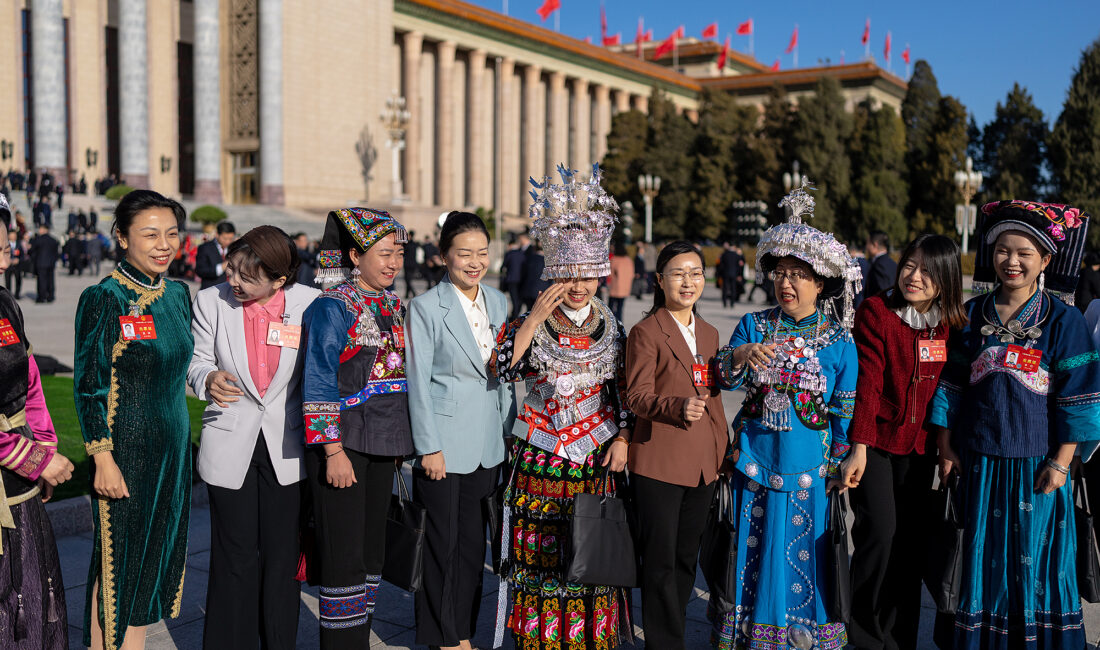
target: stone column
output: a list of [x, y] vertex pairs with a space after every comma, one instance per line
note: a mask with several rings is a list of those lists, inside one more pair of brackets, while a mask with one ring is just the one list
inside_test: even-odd
[[65, 73], [63, 51], [63, 23], [62, 0], [34, 0], [32, 4], [32, 81], [34, 128], [34, 149], [33, 154], [35, 167], [50, 172], [57, 183], [67, 182], [67, 173], [65, 103]]
[[120, 141], [121, 167], [122, 181], [135, 188], [148, 188], [149, 184], [148, 53], [146, 0], [119, 0], [119, 72], [120, 98], [119, 117], [121, 134]]
[[616, 113], [626, 112], [631, 109], [630, 102], [630, 92], [623, 90], [614, 90], [614, 105]]
[[262, 204], [284, 205], [283, 156], [283, 65], [282, 56], [283, 0], [259, 0], [259, 50], [260, 175], [261, 180], [260, 199]]
[[558, 164], [567, 164], [568, 146], [568, 97], [565, 87], [565, 74], [559, 70], [549, 74], [548, 95], [550, 122], [550, 133], [547, 148], [546, 170], [549, 174], [555, 170]]
[[633, 97], [634, 109], [646, 114], [648, 114], [648, 96], [642, 95], [637, 95]]
[[404, 186], [405, 192], [413, 203], [431, 203], [422, 199], [420, 191], [421, 184], [420, 139], [422, 115], [420, 109], [420, 62], [424, 34], [415, 31], [405, 33], [403, 40], [403, 59], [404, 95], [410, 116], [409, 122], [406, 128], [406, 146], [404, 152]]
[[523, 138], [523, 174], [521, 180], [520, 205], [528, 205], [530, 201], [528, 194], [530, 187], [528, 181], [531, 177], [540, 182], [546, 173], [545, 164], [545, 107], [542, 94], [541, 67], [531, 64], [524, 69], [523, 91], [524, 95]]
[[492, 166], [492, 157], [485, 159], [486, 146], [492, 142], [493, 112], [491, 106], [487, 103], [484, 89], [486, 54], [484, 50], [478, 49], [469, 52], [467, 62], [468, 141], [466, 143], [466, 191], [467, 203], [473, 206], [490, 208], [492, 202], [491, 191], [493, 171]]
[[684, 115], [688, 118], [687, 119], [693, 123], [697, 123], [699, 118], [698, 111], [695, 109], [688, 109], [684, 111]]
[[194, 123], [195, 149], [195, 178], [194, 199], [199, 202], [222, 203], [221, 170], [222, 149], [220, 117], [220, 78], [219, 0], [194, 0]]
[[594, 88], [595, 100], [595, 108], [593, 130], [595, 138], [595, 148], [592, 153], [593, 162], [601, 161], [607, 152], [607, 137], [610, 131], [611, 115], [610, 90], [608, 86], [600, 84]]
[[586, 174], [594, 161], [591, 156], [591, 103], [589, 95], [589, 82], [584, 79], [574, 79], [572, 84], [573, 98], [573, 112], [572, 121], [573, 127], [572, 168]]
[[520, 136], [518, 124], [519, 108], [514, 81], [515, 77], [515, 60], [509, 57], [502, 57], [500, 67], [501, 116], [498, 128], [499, 148], [500, 192], [502, 204], [497, 213], [510, 214], [517, 214], [520, 206], [516, 201], [515, 188], [519, 185], [520, 157]]
[[437, 72], [436, 77], [437, 87], [435, 100], [436, 128], [436, 155], [435, 166], [436, 188], [436, 203], [451, 210], [455, 207], [456, 201], [451, 165], [453, 159], [455, 139], [454, 135], [455, 121], [451, 103], [454, 97], [453, 82], [456, 44], [450, 40], [437, 44]]

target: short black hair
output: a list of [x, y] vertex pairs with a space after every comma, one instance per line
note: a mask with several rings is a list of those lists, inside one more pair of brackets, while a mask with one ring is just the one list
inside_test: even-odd
[[216, 233], [219, 235], [227, 233], [231, 233], [235, 234], [236, 230], [234, 224], [228, 221], [222, 221], [217, 224], [216, 229]]
[[888, 251], [890, 247], [889, 242], [889, 236], [884, 231], [873, 231], [868, 238], [868, 242], [872, 243], [879, 247], [883, 248]]
[[488, 243], [490, 237], [484, 222], [480, 217], [473, 213], [457, 211], [453, 211], [448, 214], [442, 227], [438, 246], [441, 254], [445, 254], [451, 247], [456, 236], [465, 232], [478, 231], [484, 234]]
[[176, 220], [178, 229], [182, 231], [185, 226], [186, 213], [181, 203], [150, 190], [133, 190], [124, 196], [116, 207], [112, 229], [118, 233], [127, 235], [137, 215], [147, 210], [158, 208], [166, 208], [171, 210]]
[[295, 282], [301, 261], [294, 243], [281, 228], [269, 225], [261, 225], [251, 230], [230, 244], [227, 250], [226, 259], [231, 260], [235, 268], [246, 280], [255, 281], [261, 273], [269, 281], [285, 277], [284, 287], [292, 286]]

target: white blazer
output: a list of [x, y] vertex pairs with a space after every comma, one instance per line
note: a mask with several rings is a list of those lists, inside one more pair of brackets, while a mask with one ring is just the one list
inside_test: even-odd
[[[282, 349], [278, 368], [264, 396], [260, 397], [249, 372], [242, 305], [235, 297], [227, 282], [199, 291], [194, 300], [192, 326], [195, 345], [187, 376], [189, 384], [200, 399], [208, 400], [205, 382], [209, 373], [218, 370], [228, 371], [240, 380], [237, 385], [245, 393], [223, 409], [210, 400], [204, 413], [197, 469], [200, 477], [208, 484], [229, 489], [240, 489], [262, 430], [276, 477], [281, 485], [293, 484], [305, 478], [303, 460], [304, 448], [301, 387], [304, 346]], [[320, 291], [297, 283], [284, 290], [285, 312], [290, 315], [289, 324], [301, 326], [303, 313]]]

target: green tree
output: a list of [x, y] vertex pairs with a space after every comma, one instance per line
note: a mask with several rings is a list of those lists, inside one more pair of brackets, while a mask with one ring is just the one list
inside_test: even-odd
[[834, 79], [823, 76], [817, 83], [814, 95], [801, 99], [794, 120], [792, 132], [793, 154], [800, 161], [803, 174], [809, 177], [817, 189], [815, 195], [816, 205], [814, 226], [823, 230], [832, 230], [838, 226], [844, 226], [839, 235], [847, 237], [846, 224], [838, 224], [836, 218], [839, 208], [847, 198], [850, 188], [850, 161], [845, 147], [852, 131], [852, 116], [845, 109], [845, 103], [839, 83]]
[[708, 89], [703, 92], [696, 135], [691, 155], [692, 163], [689, 215], [684, 236], [690, 239], [718, 239], [727, 230], [733, 201], [743, 198], [741, 181], [746, 159], [751, 156], [750, 147], [757, 130], [756, 124], [759, 114], [754, 108], [738, 105], [733, 96], [725, 92]]
[[881, 230], [887, 233], [893, 242], [903, 242], [909, 234], [905, 211], [908, 200], [905, 161], [906, 146], [904, 124], [892, 108], [886, 106], [875, 111], [869, 98], [857, 105], [853, 118], [854, 124], [849, 153], [852, 166], [852, 185], [849, 203], [850, 219], [845, 221], [851, 224], [845, 229], [852, 241], [864, 242], [872, 231]]
[[636, 110], [632, 110], [619, 113], [613, 116], [609, 133], [607, 137], [607, 152], [601, 162], [605, 189], [614, 196], [620, 204], [630, 200], [636, 206], [641, 206], [641, 197], [637, 185], [637, 175], [643, 171], [646, 154], [646, 142], [648, 134], [648, 125], [646, 115]]
[[776, 83], [769, 91], [763, 107], [762, 124], [750, 137], [739, 176], [742, 199], [763, 201], [768, 205], [770, 222], [774, 224], [782, 221], [785, 212], [777, 205], [783, 194], [782, 175], [789, 167], [793, 157], [792, 149], [793, 141], [792, 135], [795, 111], [783, 86]]
[[910, 197], [921, 196], [921, 206], [917, 209], [912, 222], [915, 232], [929, 232], [952, 235], [956, 232], [954, 220], [956, 204], [960, 199], [954, 180], [954, 173], [964, 167], [967, 148], [967, 110], [955, 97], [945, 96], [941, 100], [934, 120], [927, 157], [920, 164], [919, 174], [910, 174], [910, 178], [918, 178], [924, 185], [916, 191], [911, 188]]
[[1100, 86], [1100, 38], [1084, 51], [1074, 75], [1061, 112], [1051, 133], [1049, 152], [1054, 191], [1058, 199], [1081, 209], [1093, 215], [1088, 241], [1094, 249], [1100, 246], [1100, 227], [1095, 223], [1100, 217], [1100, 103], [1097, 99], [1097, 90]]
[[988, 175], [985, 184], [986, 195], [993, 200], [1016, 198], [1032, 199], [1039, 198], [1041, 193], [1042, 171], [1048, 128], [1041, 110], [1034, 105], [1031, 95], [1016, 82], [1003, 103], [997, 102], [994, 119], [985, 126], [982, 135], [982, 161]]
[[914, 65], [914, 71], [909, 81], [906, 95], [901, 107], [901, 117], [905, 126], [906, 154], [905, 158], [910, 192], [908, 216], [915, 220], [918, 212], [930, 214], [937, 198], [930, 193], [931, 181], [929, 176], [931, 172], [930, 158], [935, 124], [940, 110], [941, 96], [936, 79], [928, 62], [924, 60], [917, 60]]
[[690, 156], [695, 137], [696, 127], [684, 116], [676, 113], [674, 104], [662, 93], [654, 89], [649, 101], [648, 130], [644, 173], [662, 177], [660, 192], [654, 201], [653, 212], [653, 232], [655, 240], [683, 238], [689, 234], [689, 228], [687, 223], [691, 198], [692, 169]]

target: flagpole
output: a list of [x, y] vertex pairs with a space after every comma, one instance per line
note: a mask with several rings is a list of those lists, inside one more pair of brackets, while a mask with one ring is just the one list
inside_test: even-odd
[[508, 0], [503, 0], [503, 6], [502, 13], [507, 16], [508, 14], [508, 9], [509, 5]]
[[750, 30], [749, 34], [750, 38], [749, 49], [749, 54], [754, 56], [754, 31], [755, 25], [753, 24]]
[[554, 12], [555, 22], [555, 31], [560, 33], [560, 15], [561, 11], [560, 7]]

